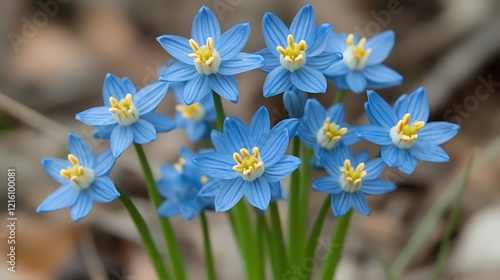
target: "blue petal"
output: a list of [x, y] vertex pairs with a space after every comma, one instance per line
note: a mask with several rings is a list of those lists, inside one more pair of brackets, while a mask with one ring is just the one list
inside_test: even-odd
[[178, 206], [178, 204], [171, 200], [167, 200], [161, 204], [157, 211], [160, 216], [165, 217], [171, 217], [176, 216], [180, 214], [180, 210]]
[[381, 98], [375, 91], [368, 91], [367, 96], [368, 94], [368, 101], [365, 105], [365, 109], [368, 117], [371, 123], [372, 124], [384, 127], [385, 128], [391, 128], [396, 125], [399, 120], [393, 110], [386, 101]]
[[121, 79], [116, 76], [112, 74], [108, 73], [105, 77], [103, 87], [103, 99], [104, 103], [107, 107], [111, 106], [110, 101], [109, 102], [110, 97], [113, 97], [119, 101], [119, 100], [123, 99], [128, 92], [128, 87]]
[[272, 182], [276, 182], [282, 180], [289, 175], [301, 165], [301, 160], [294, 156], [288, 155], [284, 155], [279, 161], [271, 165], [265, 165], [265, 171], [263, 175], [267, 181]]
[[222, 61], [218, 73], [222, 75], [234, 75], [249, 71], [264, 66], [264, 59], [259, 55], [250, 54], [246, 53], [239, 53], [234, 57], [230, 59]]
[[127, 77], [122, 78], [123, 87], [124, 85], [126, 88], [126, 93], [131, 93], [133, 96], [137, 91], [137, 90], [135, 86], [131, 80]]
[[268, 183], [264, 178], [260, 177], [252, 182], [246, 182], [244, 186], [244, 194], [250, 204], [259, 209], [263, 211], [267, 209], [269, 205], [271, 198], [271, 194], [270, 187]]
[[409, 153], [415, 158], [418, 160], [420, 160], [432, 162], [448, 162], [450, 159], [446, 152], [440, 147], [436, 145], [425, 145], [420, 144], [417, 139], [417, 142], [409, 149]]
[[112, 131], [117, 125], [120, 125], [116, 123], [112, 125], [100, 126], [95, 127], [97, 128], [94, 133], [93, 136], [98, 139], [109, 139]]
[[283, 188], [280, 182], [268, 182], [270, 187], [271, 195], [271, 200], [274, 201], [288, 198], [288, 194], [286, 192]]
[[183, 92], [183, 97], [186, 104], [189, 105], [199, 101], [209, 94], [211, 90], [209, 83], [209, 77], [205, 75], [198, 75], [193, 79], [187, 82]]
[[298, 70], [291, 73], [291, 81], [294, 86], [303, 91], [311, 93], [322, 93], [326, 92], [327, 85], [326, 80], [324, 76], [320, 71], [306, 65]]
[[143, 144], [155, 141], [156, 137], [156, 132], [155, 128], [152, 124], [145, 120], [141, 119], [138, 120], [138, 121], [133, 124], [129, 126], [133, 134], [133, 142], [139, 144]]
[[123, 151], [132, 143], [134, 136], [133, 132], [132, 131], [129, 127], [126, 127], [119, 125], [115, 127], [111, 133], [110, 140], [110, 147], [114, 156], [116, 157], [120, 156]]
[[343, 58], [342, 54], [337, 52], [325, 52], [321, 54], [313, 57], [307, 58], [307, 60], [306, 65], [315, 69], [322, 71], [328, 68]]
[[257, 143], [265, 143], [269, 136], [270, 130], [270, 121], [269, 114], [265, 106], [261, 106], [257, 111], [252, 118], [249, 127], [249, 134], [255, 139]]
[[220, 153], [214, 152], [207, 152], [205, 153], [201, 153], [194, 157], [194, 161], [196, 165], [200, 167], [206, 174], [212, 178], [221, 179], [231, 179], [235, 178], [240, 175], [231, 168], [236, 164], [229, 154], [224, 155]]
[[157, 133], [163, 132], [167, 132], [172, 130], [175, 129], [175, 122], [169, 118], [169, 117], [154, 113], [150, 113], [145, 115], [141, 116], [141, 119], [145, 120], [152, 124], [154, 127]]
[[365, 180], [373, 180], [379, 177], [384, 170], [386, 166], [386, 165], [382, 158], [377, 158], [370, 161], [366, 162], [365, 166], [364, 171], [366, 171], [366, 176], [362, 179]]
[[367, 84], [367, 80], [366, 79], [361, 72], [357, 71], [350, 71], [346, 74], [345, 78], [348, 85], [351, 90], [355, 93], [359, 93], [363, 92], [366, 88]]
[[198, 204], [196, 200], [186, 200], [179, 203], [179, 207], [181, 214], [186, 221], [190, 221], [191, 220], [202, 211], [203, 205], [199, 204]]
[[349, 152], [349, 148], [344, 147], [340, 149], [335, 149], [335, 153], [333, 157], [326, 157], [323, 161], [323, 162], [325, 169], [329, 175], [337, 179], [340, 175], [340, 167], [342, 167], [343, 166], [346, 159], [351, 159], [352, 157]]
[[352, 198], [352, 194], [350, 193], [343, 192], [337, 195], [332, 195], [331, 200], [331, 205], [335, 216], [338, 217], [345, 215], [352, 207], [352, 201], [351, 203]]
[[189, 138], [191, 142], [196, 142], [203, 138], [206, 138], [208, 135], [207, 131], [209, 127], [206, 123], [202, 122], [192, 123], [194, 122], [190, 122], [187, 124], [186, 131]]
[[233, 103], [237, 103], [239, 98], [238, 93], [238, 85], [235, 78], [232, 76], [227, 76], [219, 74], [214, 74], [209, 76], [210, 86], [213, 90], [223, 98]]
[[69, 136], [69, 141], [68, 145], [69, 153], [74, 155], [75, 156], [79, 159], [81, 165], [88, 168], [92, 168], [94, 164], [94, 157], [93, 153], [91, 149], [87, 144], [81, 137], [74, 133], [70, 133]]
[[357, 133], [358, 137], [379, 145], [387, 145], [392, 144], [392, 139], [391, 141], [389, 130], [385, 128], [379, 126], [371, 125], [365, 125], [358, 128]]
[[279, 46], [287, 46], [287, 37], [290, 33], [289, 29], [286, 26], [279, 17], [267, 11], [264, 15], [262, 22], [262, 30], [265, 42], [268, 49], [277, 57], [280, 55], [276, 48]]
[[158, 105], [162, 100], [166, 94], [168, 89], [168, 83], [156, 82], [145, 87], [138, 91], [136, 95], [132, 98], [138, 111], [141, 116], [146, 114], [155, 110]]
[[279, 94], [283, 92], [291, 86], [290, 72], [282, 67], [277, 67], [268, 74], [265, 80], [263, 87], [263, 94], [265, 98], [268, 98]]
[[242, 23], [234, 26], [222, 34], [221, 38], [214, 42], [214, 48], [219, 54], [223, 61], [235, 57], [243, 48], [247, 42], [248, 38], [250, 34], [250, 27], [249, 23]]
[[312, 133], [316, 134], [317, 130], [322, 126], [326, 118], [326, 111], [325, 109], [320, 103], [317, 99], [311, 98], [306, 102], [305, 110], [304, 111], [305, 125], [309, 127], [310, 127]]
[[245, 126], [241, 124], [239, 119], [235, 117], [226, 117], [226, 120], [224, 122], [224, 130], [223, 130], [227, 140], [226, 146], [228, 147], [229, 151], [236, 152], [240, 150], [241, 148], [245, 148], [251, 150], [253, 147], [252, 143], [250, 143], [250, 137], [247, 130]]
[[110, 171], [113, 166], [114, 166], [116, 159], [110, 149], [108, 149], [98, 154], [95, 158], [94, 170], [96, 178], [97, 177], [107, 175]]
[[411, 156], [409, 155], [408, 155], [402, 165], [396, 167], [398, 168], [398, 169], [407, 174], [412, 174], [415, 169], [417, 164], [417, 160]]
[[288, 133], [285, 129], [279, 133], [272, 134], [272, 136], [260, 150], [261, 154], [261, 157], [263, 161], [265, 166], [270, 166], [274, 164], [280, 160], [283, 156], [287, 148], [289, 141]]
[[79, 196], [80, 191], [73, 187], [71, 184], [68, 183], [61, 186], [47, 197], [43, 201], [37, 208], [36, 211], [38, 213], [53, 211], [69, 207], [74, 204]]
[[347, 49], [346, 38], [347, 38], [347, 34], [346, 33], [338, 34], [337, 33], [332, 26], [329, 33], [328, 40], [328, 47], [330, 50], [335, 51], [343, 52]]
[[191, 32], [191, 36], [200, 46], [205, 45], [208, 37], [212, 37], [213, 41], [217, 41], [221, 35], [220, 25], [216, 17], [212, 11], [208, 7], [204, 6], [198, 11], [193, 21]]
[[100, 203], [106, 203], [114, 200], [120, 196], [120, 193], [116, 189], [113, 183], [109, 177], [102, 176], [97, 178], [96, 178], [91, 186], [88, 191], [93, 200]]
[[330, 121], [335, 123], [339, 125], [342, 125], [344, 121], [345, 110], [344, 107], [343, 103], [333, 104], [327, 111], [326, 114], [329, 118], [330, 116]]
[[316, 133], [311, 132], [311, 128], [306, 122], [302, 121], [299, 125], [298, 129], [297, 134], [300, 139], [302, 143], [311, 148], [315, 145], [317, 144], [317, 142]]
[[[333, 31], [332, 25], [327, 23], [326, 23], [319, 25], [315, 30], [315, 39], [313, 43], [311, 45], [311, 42], [307, 42], [308, 44], [308, 48], [306, 52], [306, 55], [311, 58], [318, 55], [324, 51], [328, 45], [329, 39]], [[344, 50], [336, 49], [330, 49], [327, 51], [335, 52], [339, 51], [343, 51]]]
[[220, 132], [216, 130], [212, 130], [210, 136], [212, 143], [214, 147], [217, 152], [224, 153], [231, 152], [228, 148], [223, 134]]
[[223, 212], [227, 211], [232, 208], [235, 204], [239, 202], [243, 195], [243, 190], [244, 182], [241, 178], [237, 178], [228, 182], [227, 184], [223, 184], [220, 188], [215, 197], [215, 206], [216, 212]]
[[360, 213], [364, 215], [369, 216], [371, 212], [370, 211], [365, 197], [362, 193], [358, 192], [351, 194], [351, 199], [352, 207]]
[[195, 67], [191, 64], [187, 64], [181, 61], [175, 61], [168, 66], [165, 71], [162, 71], [159, 77], [159, 81], [174, 82], [179, 82], [188, 81], [194, 78], [198, 73]]
[[357, 165], [361, 163], [362, 162], [367, 163], [370, 156], [369, 152], [365, 150], [362, 150], [354, 155], [351, 159], [351, 164], [353, 165]]
[[378, 179], [373, 180], [369, 180], [364, 177], [362, 185], [359, 191], [367, 195], [378, 195], [387, 193], [392, 191], [396, 189], [396, 185], [393, 183], [389, 181]]
[[81, 191], [79, 196], [76, 202], [71, 206], [70, 215], [73, 221], [77, 222], [88, 215], [92, 209], [93, 203], [93, 201], [90, 195], [87, 191]]
[[221, 182], [223, 185], [225, 181], [217, 180], [210, 180], [201, 188], [198, 194], [201, 196], [215, 196], [217, 193], [221, 185]]
[[54, 180], [60, 184], [64, 184], [68, 182], [68, 180], [61, 177], [60, 172], [62, 169], [66, 169], [72, 165], [68, 160], [53, 158], [45, 158], [41, 160], [41, 163], [44, 168], [50, 177]]
[[259, 68], [261, 70], [267, 73], [271, 72], [273, 70], [277, 67], [281, 67], [279, 60], [280, 59], [274, 55], [269, 49], [265, 48], [257, 52], [256, 55], [261, 55], [264, 61], [264, 65]]
[[343, 61], [338, 61], [340, 62], [335, 63], [325, 70], [323, 71], [324, 75], [328, 78], [333, 78], [333, 77], [346, 75], [349, 70], [346, 65]]
[[271, 133], [270, 135], [277, 133], [282, 130], [285, 129], [288, 131], [289, 141], [296, 135], [298, 127], [300, 123], [300, 119], [294, 118], [288, 118], [290, 119], [285, 119], [281, 121], [272, 128], [270, 132]]
[[397, 117], [402, 118], [406, 113], [410, 113], [410, 122], [419, 121], [427, 122], [429, 115], [429, 105], [426, 93], [424, 88], [420, 87], [401, 101], [396, 103], [395, 108], [397, 115]]
[[457, 134], [461, 126], [452, 123], [446, 122], [431, 122], [426, 124], [425, 124], [421, 131], [418, 132], [418, 143], [422, 144], [431, 145], [439, 145], [449, 140]]
[[294, 41], [297, 42], [304, 40], [309, 44], [313, 44], [315, 36], [315, 29], [316, 21], [314, 12], [312, 6], [308, 4], [301, 8], [294, 18], [290, 26], [290, 32], [294, 37]]
[[394, 45], [395, 39], [395, 33], [391, 30], [389, 30], [376, 35], [370, 39], [366, 41], [365, 48], [368, 49], [368, 48], [372, 49], [367, 61], [368, 65], [378, 64], [384, 61], [387, 57], [391, 51]]
[[116, 120], [113, 115], [109, 110], [109, 107], [101, 106], [99, 107], [94, 107], [86, 110], [82, 112], [76, 114], [75, 119], [87, 125], [92, 126], [99, 126], [110, 125], [116, 123]]
[[365, 77], [368, 81], [368, 85], [372, 82], [377, 84], [380, 88], [380, 85], [394, 86], [402, 84], [403, 78], [399, 73], [388, 67], [384, 65], [374, 65], [372, 66], [368, 66], [363, 69], [362, 72]]
[[[157, 37], [157, 40], [166, 51], [171, 55], [178, 60], [182, 62], [190, 65], [194, 65], [194, 59], [187, 55], [194, 52], [189, 43], [188, 39], [180, 36], [174, 35], [164, 35]], [[203, 44], [205, 43], [203, 40]], [[202, 42], [197, 42], [200, 43]]]
[[323, 176], [316, 180], [312, 185], [312, 189], [317, 190], [315, 191], [325, 192], [334, 195], [341, 194], [343, 191], [340, 186], [338, 182], [339, 182], [339, 179], [334, 177], [328, 176]]
[[398, 148], [398, 147], [392, 144], [388, 144], [390, 145], [386, 145], [382, 146], [381, 151], [381, 155], [382, 159], [386, 162], [389, 167], [399, 166], [403, 164], [405, 160], [409, 157], [408, 152], [407, 150]]

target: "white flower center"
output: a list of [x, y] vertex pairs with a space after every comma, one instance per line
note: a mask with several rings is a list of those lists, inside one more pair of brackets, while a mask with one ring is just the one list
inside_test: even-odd
[[288, 71], [293, 72], [301, 68], [305, 65], [306, 61], [306, 55], [305, 51], [307, 50], [307, 45], [305, 40], [301, 40], [298, 44], [294, 42], [294, 38], [290, 33], [287, 38], [287, 44], [286, 48], [281, 46], [277, 46], [277, 50], [280, 54], [280, 62], [281, 66], [288, 70]]
[[68, 154], [68, 159], [72, 165], [65, 169], [60, 170], [60, 174], [62, 178], [69, 180], [74, 187], [78, 189], [85, 189], [89, 187], [93, 183], [95, 176], [93, 170], [85, 167], [81, 166], [77, 157], [72, 154]]
[[[248, 150], [244, 148], [240, 149], [240, 153], [236, 152], [232, 155], [234, 159], [237, 164], [232, 169], [239, 173], [242, 178], [243, 179], [251, 182], [260, 177], [261, 177], [265, 170], [264, 163], [260, 156], [260, 152], [258, 147], [254, 147], [252, 150], [252, 154], [250, 154]], [[243, 155], [243, 157], [240, 156]]]
[[328, 116], [325, 120], [324, 124], [317, 132], [316, 137], [318, 145], [323, 148], [329, 150], [333, 149], [342, 136], [347, 132], [347, 128], [340, 128], [340, 126], [334, 122], [330, 123], [330, 119]]
[[132, 96], [129, 92], [125, 98], [117, 102], [117, 101], [114, 97], [110, 97], [111, 108], [108, 109], [113, 115], [115, 119], [120, 125], [124, 126], [128, 126], [136, 122], [139, 118], [139, 113], [132, 100]]
[[403, 117], [397, 124], [397, 125], [391, 128], [390, 132], [390, 136], [393, 143], [395, 145], [399, 148], [404, 149], [408, 149], [412, 147], [414, 143], [418, 138], [417, 132], [421, 130], [424, 126], [426, 122], [420, 121], [416, 121], [409, 125], [410, 119], [410, 114], [408, 113], [403, 116]]
[[369, 55], [371, 53], [371, 49], [363, 49], [366, 42], [366, 38], [361, 38], [356, 46], [354, 43], [354, 36], [352, 33], [347, 36], [346, 42], [347, 44], [347, 48], [343, 54], [343, 60], [347, 67], [351, 70], [362, 70], [366, 66]]
[[184, 118], [191, 120], [193, 122], [198, 122], [204, 119], [205, 115], [205, 111], [203, 107], [199, 102], [197, 102], [191, 105], [176, 105], [175, 107], [176, 111], [180, 112]]
[[367, 172], [363, 170], [365, 165], [362, 161], [355, 169], [351, 165], [351, 163], [349, 159], [344, 160], [344, 166], [340, 168], [341, 174], [340, 173], [339, 183], [343, 191], [351, 193], [356, 192], [360, 189], [362, 183], [362, 179], [366, 176]]
[[195, 67], [199, 74], [209, 75], [218, 73], [221, 62], [220, 54], [214, 49], [213, 40], [211, 37], [208, 37], [206, 44], [200, 47], [194, 39], [190, 39], [189, 42], [194, 52], [188, 55], [193, 58]]

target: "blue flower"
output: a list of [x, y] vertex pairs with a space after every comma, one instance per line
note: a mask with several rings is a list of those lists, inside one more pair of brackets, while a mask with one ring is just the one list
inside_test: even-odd
[[216, 120], [216, 113], [212, 96], [208, 95], [203, 98], [198, 102], [188, 105], [184, 101], [182, 97], [182, 93], [184, 89], [185, 83], [174, 82], [175, 86], [171, 84], [171, 88], [174, 94], [177, 104], [175, 107], [176, 113], [175, 119], [177, 128], [184, 128], [186, 131], [189, 138], [192, 142], [196, 142], [203, 138], [207, 138], [211, 130], [213, 122]]
[[238, 102], [238, 86], [233, 75], [261, 67], [264, 63], [262, 56], [241, 52], [248, 39], [250, 32], [250, 27], [248, 23], [238, 24], [221, 35], [220, 27], [216, 17], [210, 9], [204, 6], [199, 11], [194, 19], [191, 32], [191, 39], [173, 35], [164, 35], [157, 38], [157, 40], [167, 52], [179, 61], [173, 62], [164, 74], [160, 76], [160, 80], [172, 82], [181, 81], [187, 81], [183, 96], [185, 102], [190, 105], [201, 100], [213, 90], [223, 98], [234, 103]]
[[353, 156], [346, 150], [342, 150], [340, 156], [328, 158], [325, 162], [325, 166], [328, 176], [322, 177], [313, 183], [312, 188], [317, 191], [325, 192], [331, 194], [331, 203], [333, 212], [335, 216], [342, 216], [347, 213], [351, 208], [365, 215], [370, 215], [370, 213], [365, 196], [368, 195], [378, 195], [392, 191], [397, 187], [394, 183], [384, 180], [378, 178], [384, 169], [385, 164], [380, 157], [368, 162], [369, 154], [365, 151], [361, 152]]
[[198, 166], [193, 163], [193, 159], [194, 153], [185, 148], [181, 148], [179, 161], [173, 165], [163, 165], [161, 169], [163, 177], [157, 183], [158, 191], [167, 199], [159, 206], [158, 213], [160, 216], [169, 217], [180, 215], [186, 220], [191, 220], [202, 211], [205, 209], [213, 209], [213, 198], [199, 196], [198, 193], [207, 183], [208, 179]]
[[307, 93], [296, 88], [292, 86], [284, 92], [283, 97], [283, 103], [286, 110], [291, 118], [300, 118], [303, 116], [304, 110], [305, 105], [308, 98], [308, 94]]
[[70, 207], [70, 215], [73, 221], [77, 222], [89, 214], [93, 206], [94, 202], [103, 203], [109, 202], [114, 200], [120, 196], [113, 183], [109, 177], [109, 173], [115, 162], [115, 158], [109, 149], [95, 156], [85, 141], [76, 134], [70, 133], [68, 147], [69, 151], [68, 160], [63, 159], [47, 158], [42, 159], [41, 163], [50, 177], [61, 185], [58, 189], [46, 198], [38, 207], [36, 211], [40, 213], [58, 210], [64, 208]]
[[[279, 198], [280, 187], [279, 182], [293, 172], [301, 163], [300, 159], [289, 155], [284, 155], [290, 140], [289, 131], [284, 124], [275, 129], [270, 129], [270, 123], [268, 111], [263, 107], [257, 111], [248, 127], [239, 119], [235, 117], [227, 117], [224, 122], [224, 133], [213, 130], [211, 137], [216, 151], [199, 154], [193, 160], [209, 177], [209, 181], [214, 180], [213, 184], [202, 189], [199, 195], [208, 196], [215, 196], [215, 208], [217, 212], [224, 212], [233, 207], [244, 195], [251, 205], [262, 210], [266, 210], [272, 198]], [[293, 129], [297, 121], [286, 123]]]
[[362, 93], [367, 87], [376, 88], [385, 88], [400, 85], [403, 80], [402, 76], [391, 68], [381, 64], [386, 59], [393, 47], [395, 40], [395, 36], [393, 31], [385, 31], [375, 36], [368, 40], [364, 38], [359, 39], [357, 34], [331, 34], [329, 44], [331, 48], [341, 50], [344, 58], [343, 61], [334, 64], [324, 72], [326, 77], [335, 81], [336, 86], [340, 89], [345, 90], [349, 89], [356, 93]]
[[392, 108], [375, 91], [368, 91], [368, 102], [365, 103], [365, 109], [371, 124], [358, 129], [358, 136], [366, 140], [382, 146], [381, 151], [382, 159], [391, 167], [396, 167], [403, 172], [410, 175], [414, 170], [417, 164], [417, 160], [421, 160], [433, 162], [446, 162], [450, 160], [446, 152], [439, 145], [447, 141], [456, 135], [460, 128], [458, 125], [446, 122], [435, 122], [427, 123], [429, 115], [429, 106], [425, 90], [421, 87], [409, 95], [405, 94], [400, 97]]
[[332, 106], [327, 110], [320, 104], [318, 100], [310, 98], [306, 103], [304, 115], [299, 126], [297, 134], [303, 143], [314, 150], [315, 162], [313, 162], [315, 166], [322, 167], [326, 158], [335, 157], [340, 149], [346, 149], [360, 140], [357, 136], [355, 128], [344, 123], [344, 107], [342, 103], [336, 104]]
[[132, 142], [142, 144], [155, 141], [157, 132], [167, 132], [175, 128], [175, 124], [169, 117], [154, 113], [156, 108], [167, 92], [168, 87], [168, 83], [158, 82], [149, 85], [138, 91], [133, 84], [128, 78], [121, 79], [111, 74], [107, 74], [104, 81], [103, 92], [103, 97], [105, 106], [95, 107], [76, 114], [76, 119], [90, 126], [94, 126], [98, 129], [94, 135], [97, 138], [110, 139], [111, 150], [114, 156], [118, 157]]
[[327, 86], [326, 79], [322, 72], [334, 63], [342, 59], [342, 53], [330, 51], [327, 47], [328, 37], [332, 29], [331, 24], [323, 24], [317, 27], [315, 16], [312, 6], [308, 4], [303, 7], [294, 18], [289, 28], [275, 15], [271, 13], [265, 13], [262, 22], [262, 27], [264, 38], [267, 48], [260, 51], [256, 54], [262, 55], [265, 61], [265, 65], [259, 69], [269, 74], [267, 75], [263, 88], [264, 94], [266, 98], [282, 93], [293, 85], [297, 88], [305, 92], [316, 93], [325, 93]]

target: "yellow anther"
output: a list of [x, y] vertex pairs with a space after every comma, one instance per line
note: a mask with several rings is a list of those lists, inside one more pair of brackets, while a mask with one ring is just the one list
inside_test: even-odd
[[305, 57], [305, 52], [307, 49], [307, 44], [305, 40], [302, 40], [298, 43], [295, 42], [292, 34], [287, 35], [287, 44], [286, 48], [282, 46], [275, 47], [280, 54], [280, 62], [283, 67], [292, 72], [296, 70], [301, 68], [305, 63], [306, 55]]
[[183, 171], [183, 167], [185, 163], [186, 162], [184, 158], [180, 157], [178, 161], [178, 162], [173, 165], [176, 170], [180, 173], [184, 172]]
[[86, 168], [80, 165], [80, 162], [78, 158], [72, 154], [68, 154], [68, 159], [72, 165], [67, 168], [60, 170], [60, 176], [65, 179], [70, 181], [74, 187], [81, 189], [87, 188], [93, 182], [94, 178], [94, 170]]
[[208, 179], [206, 176], [201, 176], [200, 180], [202, 184], [203, 184], [207, 183]]
[[137, 110], [135, 106], [132, 98], [132, 94], [127, 93], [125, 97], [118, 102], [114, 97], [110, 97], [109, 101], [110, 101], [111, 106], [109, 110], [113, 115], [118, 123], [123, 126], [127, 126], [134, 123], [138, 120], [139, 116], [139, 112]]
[[324, 122], [323, 126], [319, 129], [316, 135], [317, 143], [323, 148], [330, 150], [335, 147], [336, 143], [347, 133], [348, 129], [345, 127], [341, 127], [337, 124], [333, 122], [330, 122], [330, 117], [327, 117]]
[[392, 140], [394, 144], [401, 148], [410, 148], [413, 144], [418, 138], [418, 133], [424, 126], [426, 122], [420, 121], [416, 121], [410, 124], [411, 115], [408, 113], [403, 116], [403, 117], [390, 131], [390, 135]]
[[200, 46], [198, 44], [194, 39], [190, 39], [189, 44], [194, 52], [187, 55], [193, 59], [195, 63], [195, 67], [200, 74], [208, 75], [217, 73], [220, 67], [221, 59], [218, 53], [215, 49], [213, 40], [211, 37], [207, 37], [206, 45]]
[[240, 149], [240, 153], [233, 153], [233, 158], [237, 164], [232, 169], [239, 173], [242, 178], [247, 181], [252, 181], [256, 179], [262, 175], [264, 171], [264, 164], [260, 156], [260, 152], [258, 147], [254, 147], [252, 150], [252, 154], [245, 148]]
[[350, 69], [357, 70], [363, 69], [367, 63], [367, 59], [372, 50], [370, 48], [365, 50], [365, 45], [367, 40], [364, 37], [359, 40], [357, 45], [354, 44], [354, 34], [350, 33], [346, 39], [347, 48], [344, 54], [344, 62]]
[[339, 168], [342, 173], [339, 182], [342, 189], [347, 192], [353, 192], [358, 191], [361, 186], [362, 180], [368, 173], [364, 170], [365, 164], [362, 162], [354, 169], [349, 159], [344, 160], [344, 166]]
[[199, 46], [194, 39], [189, 39], [189, 43], [194, 52], [198, 51], [199, 47]]
[[79, 163], [79, 161], [77, 157], [72, 154], [69, 154], [68, 157], [68, 159], [72, 165], [78, 165]]
[[71, 177], [70, 172], [64, 169], [63, 169], [61, 170], [60, 171], [60, 176], [64, 178], [65, 179], [69, 180]]

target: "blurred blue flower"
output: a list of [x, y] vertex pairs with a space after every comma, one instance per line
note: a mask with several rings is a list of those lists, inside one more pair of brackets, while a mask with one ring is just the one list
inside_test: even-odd
[[157, 187], [161, 195], [167, 199], [163, 202], [158, 209], [159, 216], [170, 217], [180, 215], [186, 220], [191, 220], [202, 211], [205, 209], [209, 209], [213, 210], [213, 198], [199, 196], [198, 193], [207, 183], [208, 179], [198, 166], [193, 163], [193, 158], [195, 154], [186, 148], [181, 148], [179, 161], [175, 164], [171, 165], [164, 165], [161, 167], [162, 177], [157, 183]]
[[342, 90], [351, 90], [356, 93], [362, 93], [367, 87], [376, 88], [385, 88], [400, 85], [403, 80], [402, 76], [392, 69], [382, 64], [389, 54], [393, 47], [395, 40], [395, 35], [393, 31], [385, 31], [375, 36], [368, 40], [364, 38], [359, 39], [358, 34], [336, 34], [334, 30], [329, 39], [329, 47], [343, 52], [343, 61], [336, 63], [324, 71], [326, 77], [333, 80], [338, 88]]
[[344, 107], [342, 103], [336, 104], [332, 106], [327, 110], [320, 104], [318, 100], [312, 98], [307, 100], [304, 113], [297, 133], [302, 142], [305, 145], [313, 149], [314, 153], [314, 160], [313, 164], [318, 168], [322, 167], [326, 158], [335, 157], [340, 149], [348, 149], [349, 146], [356, 144], [360, 140], [357, 136], [356, 132], [356, 128], [348, 125], [344, 121]]
[[293, 86], [284, 92], [283, 97], [283, 103], [286, 110], [291, 118], [300, 118], [303, 116], [304, 110], [305, 105], [309, 95], [305, 92], [300, 90]]
[[429, 115], [429, 106], [425, 90], [421, 87], [410, 94], [405, 94], [400, 97], [392, 107], [385, 101], [374, 91], [368, 91], [368, 102], [365, 103], [366, 112], [371, 124], [362, 127], [358, 129], [358, 136], [366, 140], [382, 146], [381, 151], [382, 159], [391, 167], [396, 167], [403, 172], [410, 175], [414, 170], [417, 164], [417, 160], [421, 160], [433, 162], [445, 162], [450, 160], [446, 152], [439, 145], [447, 141], [456, 135], [460, 128], [458, 125], [447, 122], [435, 122], [427, 123]]
[[293, 85], [297, 88], [305, 92], [316, 93], [325, 93], [327, 86], [326, 79], [322, 72], [334, 63], [342, 59], [342, 53], [332, 51], [327, 47], [328, 37], [332, 29], [331, 24], [323, 24], [317, 27], [315, 16], [312, 6], [308, 4], [301, 8], [301, 9], [294, 18], [289, 28], [275, 15], [269, 12], [265, 13], [262, 22], [263, 35], [267, 48], [256, 53], [264, 57], [265, 65], [259, 69], [269, 74], [267, 75], [263, 88], [264, 94], [266, 98], [282, 93]]
[[330, 157], [325, 160], [325, 166], [328, 176], [321, 177], [313, 183], [312, 188], [317, 191], [325, 192], [331, 194], [331, 204], [333, 212], [335, 216], [342, 216], [347, 213], [351, 208], [365, 215], [370, 215], [370, 213], [365, 196], [368, 195], [378, 195], [393, 191], [397, 187], [394, 183], [384, 180], [378, 178], [384, 170], [385, 164], [380, 157], [368, 162], [369, 154], [365, 151], [361, 152], [353, 156], [346, 150], [341, 150], [339, 156], [335, 157]]
[[115, 162], [115, 158], [109, 149], [95, 156], [85, 141], [76, 134], [70, 133], [69, 135], [68, 150], [69, 148], [68, 160], [63, 159], [47, 158], [42, 159], [41, 163], [50, 177], [61, 185], [58, 189], [46, 198], [38, 207], [36, 211], [39, 213], [53, 211], [69, 207], [72, 220], [77, 222], [89, 214], [93, 206], [94, 202], [103, 203], [112, 201], [120, 196], [113, 183], [109, 177], [109, 173]]
[[110, 146], [114, 156], [118, 157], [132, 142], [142, 144], [151, 142], [156, 139], [156, 133], [163, 132], [167, 132], [175, 128], [175, 123], [169, 117], [154, 113], [156, 108], [165, 95], [168, 89], [168, 83], [158, 82], [149, 85], [138, 91], [133, 84], [128, 78], [121, 79], [111, 74], [107, 74], [104, 81], [103, 92], [103, 97], [105, 106], [95, 107], [76, 114], [76, 119], [90, 126], [94, 126], [98, 129], [94, 135], [97, 138], [110, 139]]
[[[285, 125], [281, 125], [276, 129], [270, 129], [270, 123], [268, 111], [263, 107], [257, 111], [248, 127], [239, 119], [235, 117], [227, 117], [224, 122], [224, 133], [213, 130], [211, 137], [216, 151], [199, 154], [194, 158], [194, 162], [206, 173], [210, 180], [215, 180], [213, 184], [202, 189], [199, 195], [208, 196], [215, 196], [215, 208], [217, 212], [224, 212], [233, 207], [244, 195], [251, 205], [262, 210], [266, 210], [273, 196], [278, 199], [280, 187], [278, 183], [301, 165], [300, 159], [289, 155], [284, 155], [290, 140], [289, 131]], [[296, 121], [285, 123], [291, 127], [295, 126]]]
[[171, 82], [187, 81], [183, 95], [184, 102], [189, 105], [199, 101], [213, 90], [223, 98], [234, 103], [238, 102], [238, 86], [233, 75], [261, 67], [264, 63], [262, 56], [241, 52], [248, 39], [250, 32], [250, 27], [248, 23], [244, 23], [236, 25], [221, 35], [220, 27], [216, 17], [210, 9], [204, 6], [196, 14], [193, 22], [190, 39], [174, 35], [163, 35], [156, 39], [168, 53], [178, 60], [172, 63], [165, 73], [160, 76], [160, 80]]

